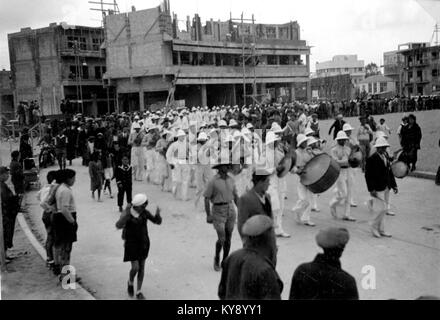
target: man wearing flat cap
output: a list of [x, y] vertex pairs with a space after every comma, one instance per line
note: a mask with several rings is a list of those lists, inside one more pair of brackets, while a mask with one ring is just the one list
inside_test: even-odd
[[231, 254], [222, 264], [222, 273], [218, 291], [219, 300], [281, 300], [281, 295], [283, 288], [283, 284], [275, 268], [276, 254], [275, 235], [273, 229], [273, 222], [271, 218], [266, 215], [255, 215], [248, 219], [244, 224], [242, 230], [243, 235], [248, 238], [243, 248]]
[[319, 232], [316, 237], [316, 243], [325, 251], [321, 254], [318, 254], [312, 262], [302, 264], [295, 270], [292, 281], [289, 299], [292, 300], [358, 300], [359, 298], [355, 279], [349, 274], [341, 268], [340, 258], [349, 240], [349, 233], [347, 229], [343, 228], [328, 228]]

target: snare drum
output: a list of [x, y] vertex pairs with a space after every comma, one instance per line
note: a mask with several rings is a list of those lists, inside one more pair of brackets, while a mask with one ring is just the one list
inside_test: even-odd
[[323, 153], [316, 156], [309, 161], [306, 165], [304, 169], [305, 173], [301, 175], [300, 182], [314, 194], [319, 194], [324, 192], [331, 188], [336, 182], [339, 176], [341, 167], [339, 165], [332, 157], [327, 154]]

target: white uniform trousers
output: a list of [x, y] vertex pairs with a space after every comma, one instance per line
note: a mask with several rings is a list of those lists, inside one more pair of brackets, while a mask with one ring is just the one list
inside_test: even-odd
[[187, 164], [177, 163], [172, 173], [173, 185], [172, 191], [175, 197], [175, 198], [179, 198], [184, 201], [188, 201], [188, 192], [190, 180], [190, 174], [191, 170], [190, 165]]
[[351, 169], [345, 168], [347, 169], [342, 168], [339, 176], [336, 183], [335, 193], [335, 197], [331, 200], [330, 205], [331, 208], [335, 208], [338, 205], [344, 205], [344, 217], [350, 217], [351, 211], [350, 196], [351, 198], [351, 185], [349, 175], [349, 170]]
[[306, 222], [310, 222], [311, 205], [312, 203], [313, 193], [304, 186], [300, 181], [299, 177], [298, 176], [297, 186], [298, 200], [296, 204], [292, 209], [293, 213], [297, 215], [298, 221], [304, 223]]
[[267, 192], [270, 196], [271, 200], [271, 204], [274, 217], [274, 229], [276, 234], [284, 233], [282, 226], [282, 219], [284, 210], [285, 200], [285, 192], [284, 181], [283, 177], [282, 179], [278, 178], [276, 174], [275, 174], [270, 177], [270, 184]]
[[374, 218], [372, 222], [372, 228], [380, 233], [384, 233], [385, 231], [385, 226], [384, 222], [388, 208], [390, 191], [388, 188], [385, 190], [377, 193], [378, 198], [374, 198], [373, 205], [373, 209], [375, 217]]

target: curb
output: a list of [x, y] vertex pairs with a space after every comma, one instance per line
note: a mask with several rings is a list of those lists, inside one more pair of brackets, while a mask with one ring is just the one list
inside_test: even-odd
[[414, 177], [417, 178], [432, 180], [435, 180], [436, 176], [436, 174], [431, 172], [421, 171], [413, 171], [415, 172], [410, 172], [408, 176]]
[[[22, 213], [17, 214], [17, 219], [20, 226], [28, 239], [34, 248], [41, 257], [45, 263], [47, 258], [45, 250], [40, 243], [36, 238], [33, 233], [30, 229]], [[83, 299], [84, 300], [96, 300], [96, 298], [94, 297], [78, 283], [76, 283], [77, 290], [79, 294]]]

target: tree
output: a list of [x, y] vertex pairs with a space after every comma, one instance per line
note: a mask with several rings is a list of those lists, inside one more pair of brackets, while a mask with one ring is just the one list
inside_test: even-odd
[[365, 68], [366, 74], [366, 78], [371, 77], [369, 76], [380, 75], [381, 73], [381, 72], [379, 68], [376, 63], [372, 62], [370, 62]]

